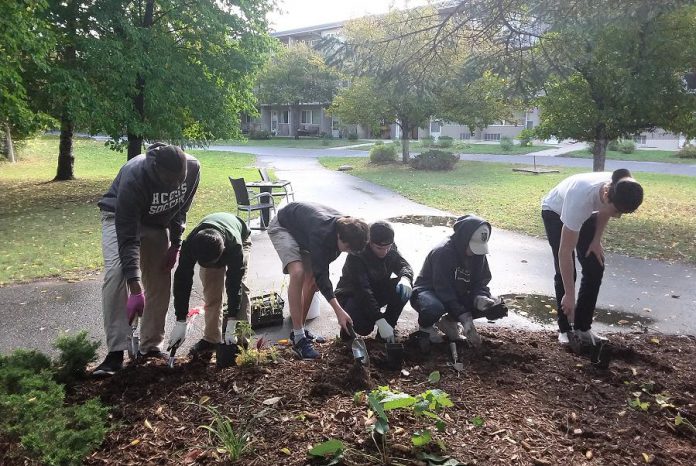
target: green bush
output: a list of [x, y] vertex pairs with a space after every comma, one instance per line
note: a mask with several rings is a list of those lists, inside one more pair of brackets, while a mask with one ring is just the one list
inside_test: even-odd
[[248, 134], [248, 139], [253, 140], [267, 140], [271, 138], [271, 135], [269, 131], [265, 130], [250, 130]]
[[82, 331], [77, 334], [72, 336], [66, 335], [59, 337], [54, 346], [61, 352], [57, 362], [57, 370], [56, 377], [59, 382], [66, 383], [70, 383], [83, 378], [86, 374], [86, 368], [89, 363], [95, 361], [97, 357], [96, 349], [100, 346], [100, 342], [93, 341], [89, 341], [86, 331]]
[[358, 136], [357, 132], [352, 132], [348, 134], [347, 139], [351, 141], [355, 141], [358, 140]]
[[70, 367], [76, 371], [87, 355], [92, 344], [86, 341], [86, 335], [79, 334], [75, 337], [64, 339], [56, 344], [66, 356], [61, 364], [52, 365], [50, 359], [38, 352], [19, 350], [7, 357], [0, 358], [0, 432], [10, 440], [19, 442], [30, 454], [45, 464], [60, 466], [81, 464], [83, 459], [102, 442], [108, 429], [107, 420], [108, 409], [95, 398], [82, 404], [66, 405], [64, 386], [55, 381], [58, 377], [55, 367]]
[[427, 148], [434, 147], [435, 145], [435, 141], [433, 136], [427, 136], [420, 139], [420, 143], [422, 147]]
[[387, 145], [383, 144], [383, 142], [379, 141], [370, 149], [369, 155], [371, 163], [380, 164], [388, 163], [392, 163], [396, 161], [397, 152], [395, 146], [391, 144]]
[[680, 158], [692, 158], [696, 159], [696, 146], [690, 144], [686, 144], [676, 155]]
[[500, 142], [499, 142], [501, 150], [505, 152], [508, 152], [513, 150], [514, 146], [513, 140], [509, 137], [508, 136], [504, 136], [500, 138]]
[[452, 170], [459, 159], [458, 156], [450, 152], [432, 149], [425, 152], [423, 152], [411, 158], [410, 163], [411, 167], [418, 170]]
[[438, 138], [437, 147], [442, 148], [451, 148], [453, 145], [453, 138], [449, 136], [442, 136]]
[[607, 146], [607, 150], [610, 151], [618, 151], [619, 149], [619, 142], [616, 138], [615, 140], [610, 140]]
[[531, 147], [533, 144], [533, 140], [535, 135], [532, 129], [525, 128], [518, 134], [517, 138], [520, 142], [520, 147]]
[[634, 152], [635, 152], [636, 148], [634, 141], [630, 140], [622, 140], [618, 142], [618, 151], [624, 154], [630, 154]]

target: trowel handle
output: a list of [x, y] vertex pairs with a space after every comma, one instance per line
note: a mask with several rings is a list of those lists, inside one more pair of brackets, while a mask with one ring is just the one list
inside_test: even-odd
[[353, 328], [352, 324], [348, 323], [347, 326], [348, 334], [349, 334], [351, 338], [356, 339], [357, 337], [357, 336]]

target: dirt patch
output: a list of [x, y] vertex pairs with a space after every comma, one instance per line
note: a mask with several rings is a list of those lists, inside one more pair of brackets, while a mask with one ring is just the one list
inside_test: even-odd
[[[481, 332], [484, 343], [479, 352], [464, 348], [459, 353], [465, 370], [459, 374], [448, 366], [448, 346], [436, 344], [428, 360], [412, 353], [413, 347], [406, 346], [404, 371], [383, 371], [372, 364], [367, 381], [415, 395], [433, 387], [446, 391], [455, 405], [444, 413], [445, 430], [432, 435], [446, 446], [446, 454], [468, 464], [623, 464], [690, 465], [696, 457], [696, 435], [683, 423], [675, 425], [676, 414], [696, 423], [696, 342], [695, 338], [644, 334], [611, 334], [616, 356], [606, 371], [557, 346], [554, 332], [525, 332], [499, 329]], [[263, 370], [228, 369], [218, 370], [211, 364], [180, 364], [171, 371], [162, 361], [126, 369], [111, 379], [87, 381], [68, 396], [75, 401], [97, 396], [112, 407], [113, 429], [99, 450], [85, 461], [92, 465], [151, 464], [220, 464], [224, 459], [210, 445], [208, 433], [199, 427], [210, 423], [210, 416], [198, 403], [216, 406], [238, 426], [249, 425], [253, 448], [238, 463], [248, 465], [302, 465], [310, 463], [306, 453], [309, 446], [333, 437], [342, 440], [349, 449], [344, 464], [380, 464], [380, 453], [367, 432], [368, 412], [366, 404], [354, 401], [354, 366], [349, 347], [329, 343], [318, 346], [323, 358], [313, 362], [292, 360], [290, 350], [280, 352], [286, 359]], [[390, 411], [387, 445], [393, 464], [417, 464], [410, 436], [418, 429], [432, 426], [432, 421], [403, 412]], [[1, 464], [24, 464], [18, 449], [2, 443]], [[383, 351], [383, 344], [367, 339], [370, 355]], [[442, 379], [436, 384], [428, 383], [428, 375], [438, 369]], [[645, 410], [628, 405], [635, 399], [649, 403]], [[660, 405], [657, 395], [668, 397], [668, 406]], [[428, 451], [440, 451], [433, 443]]]

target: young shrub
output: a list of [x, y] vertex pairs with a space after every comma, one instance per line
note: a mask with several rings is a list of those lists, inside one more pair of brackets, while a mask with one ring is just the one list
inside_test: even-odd
[[677, 157], [681, 158], [696, 159], [696, 146], [690, 144], [686, 144], [677, 154], [676, 153]]
[[378, 164], [392, 163], [396, 161], [397, 155], [396, 148], [392, 145], [385, 145], [382, 141], [378, 141], [370, 150], [369, 155], [371, 163]]
[[504, 136], [500, 138], [500, 142], [499, 142], [501, 150], [505, 152], [509, 152], [513, 150], [514, 145], [513, 141], [510, 137]]
[[347, 137], [348, 140], [351, 141], [356, 141], [358, 140], [358, 136], [357, 132], [350, 132]]
[[442, 148], [451, 148], [453, 145], [453, 138], [449, 136], [442, 136], [438, 138], [437, 147]]
[[419, 154], [410, 159], [410, 163], [411, 167], [418, 170], [452, 170], [459, 159], [460, 158], [456, 155], [446, 151], [432, 149]]
[[231, 462], [235, 462], [245, 453], [251, 448], [251, 438], [249, 432], [244, 428], [235, 430], [231, 417], [222, 414], [218, 408], [210, 406], [199, 405], [211, 415], [212, 419], [209, 425], [200, 426], [200, 428], [205, 429], [209, 434], [213, 449], [228, 456]]
[[422, 147], [427, 148], [434, 147], [435, 145], [435, 141], [433, 136], [427, 136], [423, 138], [420, 141]]
[[616, 139], [609, 141], [607, 148], [608, 151], [618, 151], [619, 149], [619, 141]]
[[530, 147], [533, 145], [534, 131], [531, 129], [525, 128], [518, 134], [517, 138], [520, 142], [520, 147]]
[[270, 139], [271, 135], [269, 131], [265, 130], [251, 130], [248, 135], [249, 140], [266, 140]]
[[621, 140], [618, 144], [618, 151], [624, 154], [630, 154], [634, 152], [635, 152], [636, 148], [634, 141], [630, 140]]
[[89, 341], [86, 331], [82, 331], [75, 335], [66, 335], [60, 336], [54, 345], [60, 352], [57, 363], [56, 379], [60, 382], [65, 383], [71, 383], [85, 377], [87, 365], [97, 359], [97, 349], [100, 345], [100, 341]]

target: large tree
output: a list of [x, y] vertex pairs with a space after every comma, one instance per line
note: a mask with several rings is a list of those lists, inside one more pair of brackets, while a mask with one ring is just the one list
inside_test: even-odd
[[291, 114], [290, 136], [296, 136], [299, 123], [298, 113], [300, 104], [305, 103], [318, 103], [324, 105], [330, 103], [337, 91], [340, 80], [340, 75], [326, 64], [322, 55], [305, 43], [294, 43], [278, 51], [260, 74], [257, 86], [258, 97], [260, 102], [268, 105], [289, 106]]
[[0, 144], [3, 153], [11, 162], [15, 161], [13, 139], [23, 139], [31, 134], [47, 122], [46, 115], [36, 111], [27, 95], [26, 84], [26, 68], [37, 67], [45, 67], [45, 59], [52, 45], [47, 26], [40, 14], [46, 7], [46, 3], [42, 1], [19, 0], [0, 4], [0, 67], [0, 130], [3, 140]]
[[200, 0], [192, 3], [175, 0], [122, 0], [108, 3], [94, 15], [98, 24], [94, 32], [101, 39], [95, 44], [102, 59], [100, 72], [95, 78], [101, 91], [98, 112], [93, 121], [94, 128], [108, 133], [116, 142], [126, 133], [129, 159], [140, 153], [145, 140], [166, 140], [183, 144], [202, 144], [212, 139], [233, 137], [239, 134], [239, 113], [255, 111], [253, 88], [255, 74], [267, 59], [272, 43], [267, 31], [266, 16], [272, 6], [271, 0]]

